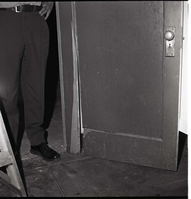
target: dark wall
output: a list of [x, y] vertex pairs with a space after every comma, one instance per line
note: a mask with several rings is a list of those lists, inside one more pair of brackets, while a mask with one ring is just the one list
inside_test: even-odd
[[46, 75], [45, 90], [45, 95], [46, 99], [52, 98], [56, 98], [60, 96], [60, 90], [59, 71], [58, 50], [57, 43], [57, 30], [56, 19], [56, 15], [55, 4], [53, 8], [53, 9], [47, 21], [49, 27], [50, 35], [50, 41], [49, 54], [48, 58]]

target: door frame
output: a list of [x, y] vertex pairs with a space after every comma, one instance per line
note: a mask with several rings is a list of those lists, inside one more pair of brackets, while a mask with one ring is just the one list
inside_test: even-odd
[[64, 63], [63, 50], [62, 43], [63, 35], [61, 34], [60, 17], [60, 4], [57, 0], [57, 2], [55, 2], [57, 27], [58, 46], [59, 58], [59, 74], [60, 78], [61, 98], [61, 109], [62, 115], [63, 133], [64, 143], [63, 143], [65, 150], [66, 151], [73, 154], [77, 154], [81, 152], [81, 134], [82, 132], [81, 127], [82, 121], [81, 117], [82, 117], [81, 111], [80, 90], [79, 83], [80, 85], [79, 74], [79, 58], [78, 49], [77, 30], [76, 13], [75, 2], [66, 3], [69, 15], [69, 20], [71, 21], [71, 25], [70, 27], [68, 26], [71, 36], [71, 49], [72, 51], [70, 55], [72, 58], [71, 62], [72, 62], [71, 66], [73, 71], [73, 89], [72, 108], [71, 127], [68, 133], [67, 130], [66, 125], [67, 127], [66, 115], [65, 89], [64, 68]]

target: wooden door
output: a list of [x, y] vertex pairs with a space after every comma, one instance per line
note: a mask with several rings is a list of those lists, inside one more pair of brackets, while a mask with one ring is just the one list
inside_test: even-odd
[[[72, 47], [76, 50], [78, 73], [79, 98], [81, 115], [81, 127], [83, 135], [83, 149], [85, 153], [90, 156], [141, 165], [164, 169], [173, 170], [177, 170], [178, 146], [178, 124], [180, 68], [182, 35], [182, 2], [178, 1], [123, 1], [83, 2], [77, 2], [71, 9], [75, 18], [75, 32], [73, 29], [73, 40], [78, 43]], [[174, 28], [175, 32], [174, 56], [166, 56], [164, 32], [169, 28]]]

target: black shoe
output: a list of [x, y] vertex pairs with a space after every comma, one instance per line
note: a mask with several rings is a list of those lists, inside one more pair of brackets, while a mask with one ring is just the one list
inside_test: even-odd
[[55, 151], [49, 147], [46, 143], [41, 143], [40, 145], [36, 146], [31, 146], [30, 152], [35, 155], [37, 155], [41, 156], [44, 160], [49, 161], [57, 161], [61, 159], [60, 155]]

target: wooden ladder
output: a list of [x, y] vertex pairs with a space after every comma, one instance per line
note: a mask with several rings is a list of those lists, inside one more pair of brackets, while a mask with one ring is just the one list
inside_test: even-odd
[[3, 183], [5, 184], [16, 193], [20, 196], [23, 197], [27, 197], [24, 187], [16, 161], [12, 149], [7, 133], [2, 116], [1, 111], [0, 113], [0, 168], [1, 168], [5, 167], [5, 171], [0, 170], [0, 178], [1, 178]]

